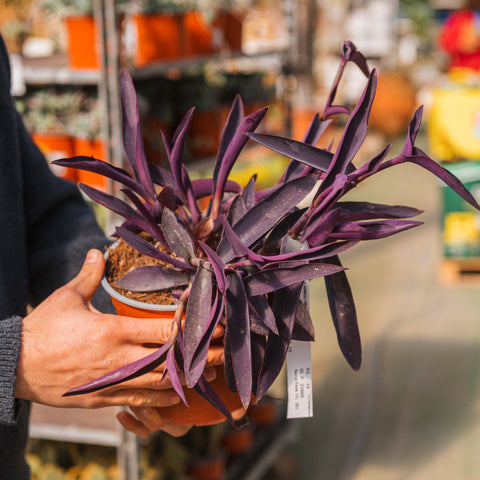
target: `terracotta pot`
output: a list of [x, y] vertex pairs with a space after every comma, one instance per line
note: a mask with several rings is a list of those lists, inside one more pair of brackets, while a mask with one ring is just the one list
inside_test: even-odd
[[[160, 408], [162, 417], [169, 421], [178, 425], [192, 425], [203, 426], [215, 424], [226, 420], [226, 417], [208, 402], [201, 397], [196, 391], [185, 387], [185, 395], [187, 400], [188, 406], [182, 403], [169, 407]], [[154, 305], [130, 299], [120, 294], [111, 287], [105, 277], [102, 282], [102, 286], [110, 296], [113, 304], [116, 310], [119, 315], [141, 318], [171, 318], [173, 321], [176, 305]], [[230, 411], [233, 412], [242, 408], [240, 398], [229, 389], [225, 381], [223, 366], [217, 367], [217, 376], [210, 384], [220, 398]]]
[[224, 435], [222, 439], [222, 445], [225, 451], [231, 455], [239, 455], [245, 453], [250, 450], [254, 442], [254, 429], [247, 426], [243, 428], [238, 430], [232, 429], [227, 431]]
[[[92, 156], [97, 159], [101, 160], [106, 158], [106, 146], [104, 141], [100, 139], [91, 139], [76, 137], [73, 141], [75, 155], [86, 156]], [[100, 189], [104, 191], [108, 191], [108, 180], [107, 178], [95, 173], [81, 170], [77, 170], [77, 178], [79, 182], [86, 184], [92, 187]]]
[[99, 60], [98, 56], [99, 50], [95, 21], [92, 16], [74, 16], [65, 18], [68, 47], [69, 66], [74, 69], [99, 69]]
[[213, 30], [199, 11], [192, 11], [184, 13], [184, 21], [185, 49], [183, 53], [186, 56], [207, 55], [216, 52], [213, 40]]
[[188, 467], [187, 472], [192, 478], [194, 480], [220, 480], [224, 477], [226, 469], [226, 464], [225, 459], [219, 455], [215, 457], [199, 460]]
[[222, 36], [222, 48], [225, 48], [233, 52], [240, 51], [242, 47], [243, 25], [243, 21], [244, 15], [240, 13], [222, 9], [216, 12], [213, 22], [214, 27], [218, 29]]
[[272, 398], [264, 397], [259, 403], [250, 405], [247, 411], [247, 418], [254, 424], [258, 426], [266, 426], [275, 423], [277, 416], [277, 411], [278, 411], [276, 402]]
[[385, 72], [378, 76], [377, 88], [375, 98], [373, 103], [369, 120], [370, 126], [387, 135], [396, 135], [406, 130], [412, 118], [417, 105], [416, 98], [416, 91], [411, 81], [404, 74], [397, 72]]
[[153, 62], [176, 59], [182, 56], [184, 38], [182, 34], [183, 30], [183, 14], [138, 14], [133, 16], [133, 21], [136, 28], [137, 40], [137, 47], [134, 61], [136, 66], [144, 66]]
[[72, 138], [68, 135], [64, 134], [44, 134], [34, 133], [32, 135], [32, 139], [45, 156], [52, 170], [57, 176], [73, 181], [77, 181], [77, 170], [70, 168], [51, 165], [50, 162], [57, 159], [64, 158], [68, 158], [74, 155], [74, 146]]

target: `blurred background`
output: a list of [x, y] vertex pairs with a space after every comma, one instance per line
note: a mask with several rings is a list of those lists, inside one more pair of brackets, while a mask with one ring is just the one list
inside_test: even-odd
[[[196, 105], [186, 156], [193, 176], [210, 173], [229, 105], [239, 93], [248, 111], [270, 105], [262, 131], [301, 139], [315, 113], [322, 111], [339, 62], [342, 41], [351, 40], [378, 71], [378, 88], [370, 119], [369, 134], [355, 163], [360, 165], [391, 142], [393, 154], [401, 150], [410, 119], [419, 104], [425, 107], [418, 145], [442, 165], [454, 172], [479, 199], [480, 189], [480, 22], [476, 2], [443, 0], [0, 0], [0, 31], [9, 48], [12, 70], [12, 94], [30, 133], [48, 160], [75, 155], [92, 155], [119, 166], [123, 165], [117, 79], [122, 67], [131, 72], [137, 91], [147, 159], [164, 166], [166, 159], [159, 132], [171, 133], [187, 109]], [[225, 479], [389, 480], [472, 479], [480, 478], [480, 394], [479, 390], [480, 340], [480, 224], [478, 215], [430, 174], [413, 165], [402, 165], [378, 175], [375, 182], [361, 184], [351, 196], [381, 203], [410, 205], [423, 210], [421, 227], [386, 240], [369, 242], [343, 256], [356, 302], [363, 347], [363, 365], [359, 372], [352, 372], [339, 351], [321, 279], [310, 282], [310, 307], [317, 336], [312, 346], [313, 418], [286, 421], [285, 378], [278, 382], [263, 402], [248, 411], [249, 426], [237, 432], [225, 424], [193, 429], [179, 440], [160, 433], [142, 442], [120, 430], [115, 421], [115, 411], [107, 409], [93, 412], [67, 411], [34, 406], [29, 457], [34, 479], [102, 480]], [[232, 174], [243, 185], [256, 171], [261, 188], [274, 184], [288, 159], [251, 145]], [[365, 85], [365, 77], [353, 67], [347, 71], [338, 93], [338, 102], [354, 105]], [[63, 169], [54, 172], [64, 178], [108, 190], [102, 179]], [[337, 120], [320, 140], [325, 147], [339, 140], [344, 125]], [[100, 207], [91, 205], [108, 234], [114, 221]], [[196, 473], [197, 463], [205, 469], [207, 459], [217, 461], [212, 472]]]

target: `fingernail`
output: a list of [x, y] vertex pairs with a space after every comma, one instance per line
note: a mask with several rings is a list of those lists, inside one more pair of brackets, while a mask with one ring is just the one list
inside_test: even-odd
[[168, 405], [173, 405], [178, 404], [181, 400], [181, 398], [177, 395], [172, 395], [168, 397], [167, 401]]
[[213, 368], [206, 368], [204, 372], [204, 376], [208, 382], [209, 381], [214, 380], [216, 377], [216, 370]]
[[87, 254], [85, 262], [86, 264], [95, 263], [97, 259], [97, 251], [95, 250], [90, 250]]

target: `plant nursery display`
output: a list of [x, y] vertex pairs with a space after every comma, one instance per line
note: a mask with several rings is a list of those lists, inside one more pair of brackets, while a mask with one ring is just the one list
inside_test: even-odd
[[[423, 224], [412, 218], [422, 212], [416, 208], [344, 199], [345, 195], [364, 180], [387, 168], [407, 162], [423, 167], [438, 177], [476, 209], [480, 207], [468, 190], [456, 177], [414, 145], [421, 124], [422, 108], [417, 109], [410, 124], [402, 152], [389, 158], [390, 145], [361, 165], [355, 164], [357, 154], [367, 135], [368, 118], [375, 96], [378, 72], [369, 69], [365, 58], [351, 42], [343, 42], [339, 67], [323, 112], [315, 115], [302, 141], [255, 132], [267, 112], [266, 107], [244, 116], [242, 99], [236, 96], [226, 121], [211, 178], [192, 179], [183, 162], [183, 153], [194, 108], [187, 112], [171, 139], [161, 133], [171, 171], [147, 162], [143, 147], [134, 85], [126, 70], [122, 72], [120, 82], [123, 140], [128, 167], [124, 170], [95, 158], [82, 156], [58, 160], [54, 164], [95, 172], [121, 185], [116, 196], [85, 185], [79, 186], [87, 196], [126, 219], [116, 230], [117, 242], [107, 252], [106, 278], [113, 269], [119, 251], [132, 250], [132, 257], [141, 259], [140, 266], [127, 266], [126, 272], [114, 278], [108, 288], [143, 300], [142, 309], [157, 301], [148, 299], [149, 292], [156, 293], [171, 311], [173, 327], [170, 339], [146, 357], [68, 391], [64, 395], [77, 395], [102, 389], [136, 377], [165, 363], [164, 372], [185, 404], [162, 409], [166, 416], [176, 422], [203, 424], [220, 420], [192, 420], [187, 411], [194, 409], [194, 395], [214, 406], [221, 419], [232, 419], [232, 412], [262, 398], [281, 371], [291, 340], [314, 341], [314, 329], [310, 314], [301, 296], [304, 282], [323, 277], [333, 322], [341, 352], [354, 370], [360, 369], [362, 352], [353, 296], [340, 255], [360, 242], [387, 237]], [[254, 175], [244, 187], [228, 179], [229, 173], [249, 139], [291, 159], [282, 175], [273, 187], [263, 190], [256, 188]], [[334, 102], [347, 63], [354, 63], [367, 78], [365, 89], [353, 109]], [[334, 117], [341, 115], [347, 120], [337, 148], [317, 148], [317, 143]], [[203, 376], [209, 347], [216, 344], [224, 349], [224, 366], [217, 370], [217, 379], [210, 384]], [[215, 384], [217, 380], [226, 383], [229, 393], [224, 397]], [[170, 408], [181, 408], [181, 415], [168, 417]], [[184, 375], [186, 389], [180, 381]]]

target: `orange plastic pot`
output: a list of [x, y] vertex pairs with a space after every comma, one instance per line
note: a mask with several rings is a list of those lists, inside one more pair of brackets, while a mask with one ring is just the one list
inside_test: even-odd
[[[89, 139], [76, 137], [73, 141], [75, 155], [86, 156], [92, 156], [97, 159], [101, 160], [106, 158], [106, 146], [104, 141], [100, 139]], [[108, 182], [107, 178], [95, 173], [86, 171], [78, 170], [77, 175], [78, 182], [86, 184], [92, 187], [100, 189], [104, 191], [108, 191]]]
[[[221, 413], [194, 390], [184, 387], [184, 390], [188, 405], [180, 403], [170, 407], [160, 408], [162, 417], [171, 422], [178, 425], [190, 425], [203, 426], [215, 424], [226, 420], [225, 416]], [[130, 299], [120, 294], [109, 285], [105, 277], [102, 281], [103, 287], [110, 296], [116, 311], [120, 315], [138, 318], [169, 318], [173, 320], [176, 307], [175, 305], [154, 305]], [[217, 377], [209, 384], [215, 391], [229, 410], [233, 412], [242, 408], [242, 404], [238, 395], [233, 393], [228, 387], [225, 380], [223, 366], [217, 367]]]
[[225, 459], [219, 455], [213, 458], [205, 458], [197, 461], [189, 466], [186, 472], [191, 476], [193, 480], [220, 480], [225, 477], [226, 465]]
[[234, 456], [239, 455], [245, 453], [251, 449], [253, 445], [254, 441], [254, 432], [253, 428], [248, 426], [238, 430], [230, 430], [225, 433], [222, 439], [222, 445], [225, 451], [229, 454]]
[[214, 45], [213, 36], [213, 31], [211, 27], [200, 12], [196, 11], [189, 11], [184, 14], [184, 25], [185, 45], [184, 55], [186, 56], [207, 55], [213, 53], [217, 50]]
[[133, 22], [136, 28], [137, 46], [134, 61], [135, 65], [140, 67], [147, 65], [153, 62], [176, 59], [182, 56], [183, 28], [183, 14], [138, 14], [133, 16]]
[[[32, 136], [33, 141], [42, 152], [49, 162], [62, 158], [68, 158], [74, 155], [74, 147], [72, 138], [68, 135], [64, 134], [46, 134], [34, 133]], [[58, 176], [75, 182], [77, 179], [77, 170], [70, 168], [50, 165], [54, 173]]]
[[69, 66], [74, 69], [98, 69], [99, 63], [98, 53], [99, 49], [97, 38], [95, 19], [91, 16], [74, 16], [65, 18], [68, 47]]
[[240, 51], [242, 47], [243, 25], [243, 14], [222, 9], [217, 12], [212, 23], [214, 27], [220, 31], [222, 36], [222, 47], [227, 49], [233, 52]]

